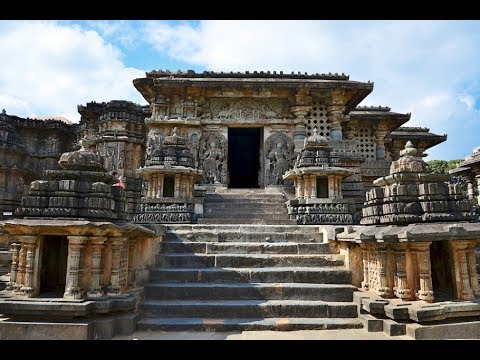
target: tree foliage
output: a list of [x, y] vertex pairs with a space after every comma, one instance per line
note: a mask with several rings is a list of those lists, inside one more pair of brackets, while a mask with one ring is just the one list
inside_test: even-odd
[[427, 162], [428, 165], [432, 173], [439, 174], [448, 174], [450, 169], [451, 170], [457, 167], [459, 163], [463, 161], [463, 159], [457, 159], [455, 160], [431, 160]]

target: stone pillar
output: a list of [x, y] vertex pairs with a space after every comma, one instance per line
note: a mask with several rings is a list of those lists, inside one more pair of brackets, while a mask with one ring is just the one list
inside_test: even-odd
[[127, 285], [129, 288], [134, 286], [135, 278], [135, 270], [134, 266], [135, 254], [135, 242], [133, 238], [128, 239], [128, 268], [127, 281]]
[[388, 285], [387, 268], [387, 249], [385, 244], [376, 244], [378, 255], [378, 265], [377, 263], [379, 275], [379, 286], [376, 290], [377, 294], [382, 297], [387, 297], [391, 296], [391, 290]]
[[366, 244], [360, 244], [360, 246], [362, 253], [363, 273], [363, 280], [361, 284], [362, 289], [366, 291], [370, 290], [369, 289], [369, 253], [368, 248]]
[[450, 241], [453, 253], [454, 265], [455, 269], [454, 270], [455, 276], [456, 298], [463, 300], [470, 300], [474, 299], [473, 291], [470, 285], [470, 280], [468, 264], [467, 259], [467, 248], [469, 245], [469, 241]]
[[311, 198], [317, 198], [317, 188], [316, 175], [311, 175], [310, 181], [311, 189]]
[[194, 194], [193, 195], [194, 185], [194, 177], [193, 175], [189, 175], [188, 180], [188, 197], [189, 199], [193, 198]]
[[344, 119], [344, 112], [345, 108], [344, 101], [344, 93], [342, 90], [338, 91], [333, 90], [332, 93], [332, 102], [327, 108], [328, 114], [329, 120], [330, 118], [332, 124], [330, 132], [330, 140], [342, 140], [343, 136], [341, 123]]
[[480, 175], [479, 175], [475, 176], [475, 177], [477, 184], [477, 192], [479, 195], [477, 196], [476, 203], [479, 204], [480, 204]]
[[154, 192], [154, 181], [153, 177], [149, 177], [147, 180], [148, 182], [147, 193], [147, 197], [152, 197]]
[[187, 189], [188, 175], [182, 175], [181, 178], [181, 188], [180, 190], [182, 198], [187, 196]]
[[430, 248], [431, 242], [420, 242], [418, 243], [413, 243], [410, 245], [411, 249], [417, 256], [417, 262], [419, 277], [419, 285], [418, 298], [427, 302], [433, 302], [434, 298], [433, 286], [432, 281], [431, 275]]
[[305, 138], [307, 137], [306, 127], [304, 123], [304, 118], [302, 115], [300, 119], [302, 121], [301, 122], [295, 124], [294, 137], [295, 153], [298, 154], [301, 150], [303, 147]]
[[303, 177], [304, 189], [303, 194], [303, 198], [308, 199], [309, 199], [310, 195], [310, 178], [308, 175], [304, 175]]
[[408, 288], [408, 285], [406, 271], [406, 244], [394, 244], [392, 247], [394, 252], [396, 272], [395, 276], [396, 280], [396, 286], [394, 290], [395, 296], [403, 300], [410, 300], [412, 297], [412, 290]]
[[300, 175], [297, 180], [297, 198], [301, 199], [304, 198], [304, 181], [302, 175]]
[[335, 185], [334, 183], [335, 179], [334, 175], [328, 175], [328, 197], [331, 198], [335, 197]]
[[152, 192], [151, 196], [154, 197], [158, 197], [158, 176], [156, 175], [152, 175], [151, 180], [152, 188]]
[[34, 287], [33, 279], [35, 250], [36, 246], [37, 236], [22, 236], [22, 241], [25, 242], [26, 254], [25, 275], [23, 288], [21, 286], [20, 290], [24, 295], [28, 297], [32, 297], [36, 289]]
[[181, 186], [180, 181], [181, 183], [181, 177], [178, 173], [176, 176], [175, 174], [175, 178], [174, 185], [175, 183], [174, 197], [178, 198], [179, 197], [181, 196], [180, 192]]
[[78, 299], [82, 297], [82, 290], [79, 286], [80, 259], [81, 255], [81, 250], [83, 247], [84, 242], [89, 238], [85, 236], [67, 236], [68, 242], [68, 255], [67, 264], [66, 287], [65, 292], [63, 297], [66, 299]]
[[379, 124], [379, 126], [376, 132], [376, 160], [385, 160], [386, 156], [385, 139], [386, 134], [387, 136], [387, 132], [385, 128]]
[[91, 272], [92, 274], [90, 283], [90, 287], [87, 293], [88, 297], [94, 298], [103, 296], [102, 288], [100, 284], [101, 266], [101, 254], [104, 242], [108, 239], [106, 237], [96, 236], [89, 238], [91, 243], [92, 249], [92, 263]]
[[469, 242], [467, 249], [468, 253], [467, 254], [468, 265], [468, 269], [470, 280], [470, 285], [474, 295], [476, 297], [480, 296], [480, 288], [478, 280], [478, 275], [476, 269], [476, 255], [477, 241], [473, 240]]
[[474, 192], [473, 183], [469, 178], [467, 181], [467, 192], [469, 200], [473, 201], [474, 199]]
[[25, 274], [26, 270], [25, 268], [26, 264], [26, 248], [24, 244], [20, 243], [19, 258], [18, 263], [17, 280], [16, 282], [14, 291], [19, 291], [22, 286], [24, 283]]
[[164, 176], [163, 174], [159, 174], [158, 177], [157, 193], [157, 197], [163, 197], [163, 190], [164, 180]]
[[11, 246], [12, 255], [12, 259], [10, 273], [10, 281], [7, 283], [6, 290], [11, 290], [9, 291], [15, 290], [17, 283], [16, 285], [17, 277], [17, 273], [19, 257], [20, 244], [16, 243], [12, 243]]
[[120, 255], [121, 249], [127, 239], [123, 237], [111, 237], [112, 245], [112, 260], [110, 282], [107, 291], [107, 295], [112, 296], [120, 294]]

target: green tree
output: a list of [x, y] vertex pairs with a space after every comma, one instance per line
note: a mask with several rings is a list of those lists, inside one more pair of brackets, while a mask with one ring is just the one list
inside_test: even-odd
[[432, 173], [439, 174], [448, 174], [450, 169], [451, 170], [457, 167], [459, 163], [463, 161], [463, 159], [458, 159], [454, 160], [448, 160], [450, 161], [442, 160], [431, 160], [427, 162], [428, 165]]

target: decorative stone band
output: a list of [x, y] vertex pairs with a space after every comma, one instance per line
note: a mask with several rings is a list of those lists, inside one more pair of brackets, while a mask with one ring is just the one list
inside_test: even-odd
[[193, 211], [191, 212], [152, 212], [140, 214], [136, 214], [134, 217], [134, 222], [137, 223], [191, 223], [193, 218]]

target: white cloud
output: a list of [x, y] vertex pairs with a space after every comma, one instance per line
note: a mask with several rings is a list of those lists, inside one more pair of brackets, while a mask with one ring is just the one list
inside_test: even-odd
[[12, 21], [0, 23], [0, 56], [2, 64], [0, 68], [0, 107], [6, 108], [7, 113], [22, 116], [64, 116], [73, 121], [78, 121], [80, 117], [75, 106], [91, 101], [108, 101], [112, 99], [126, 99], [138, 102], [145, 102], [131, 82], [134, 78], [144, 76], [144, 72], [138, 69], [125, 66], [121, 60], [121, 52], [103, 40], [96, 31], [87, 31], [77, 26], [66, 26], [56, 22], [34, 21], [28, 22]]
[[473, 96], [469, 94], [463, 94], [458, 96], [458, 100], [466, 105], [467, 109], [470, 110], [474, 110], [475, 108], [475, 101], [476, 103], [474, 96]]
[[[454, 157], [452, 147], [461, 129], [457, 124], [472, 121], [478, 117], [473, 109], [474, 95], [465, 98], [469, 84], [480, 77], [480, 70], [476, 61], [480, 52], [480, 23], [476, 21], [463, 22], [459, 21], [201, 21], [198, 26], [174, 25], [161, 22], [149, 22], [144, 25], [145, 39], [160, 52], [181, 61], [217, 71], [276, 70], [310, 72], [344, 72], [350, 75], [351, 80], [365, 81], [370, 80], [375, 83], [375, 90], [363, 101], [362, 105], [387, 105], [397, 112], [412, 112], [412, 118], [408, 126], [426, 126], [436, 133], [449, 133], [449, 143], [430, 150], [431, 154], [437, 156]], [[476, 132], [480, 132], [480, 124], [476, 124]], [[462, 144], [473, 148], [475, 144]]]

